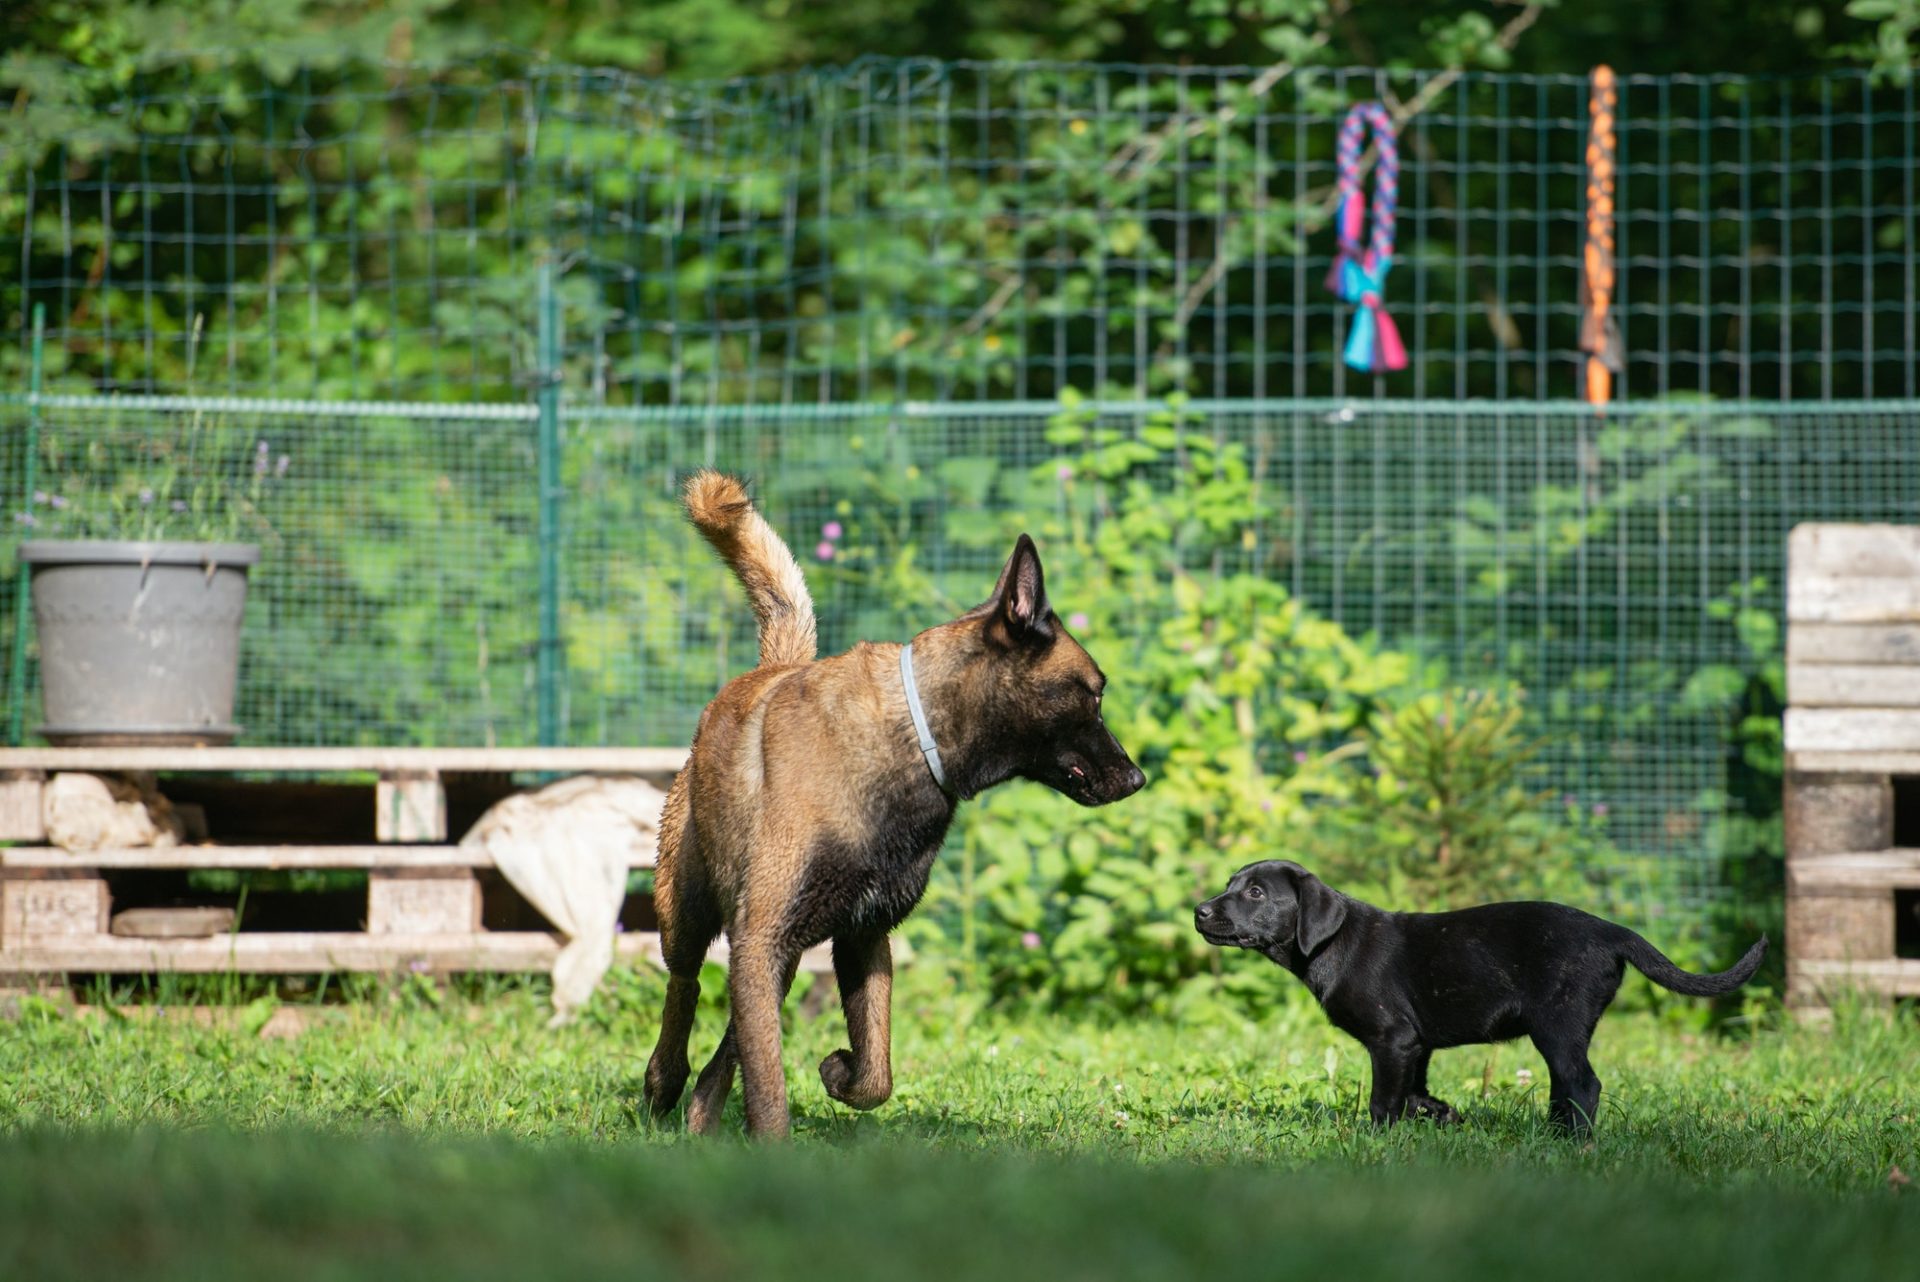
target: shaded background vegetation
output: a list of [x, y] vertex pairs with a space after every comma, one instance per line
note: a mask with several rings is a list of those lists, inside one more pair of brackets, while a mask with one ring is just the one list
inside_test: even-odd
[[[1247, 858], [1295, 853], [1357, 890], [1411, 906], [1544, 892], [1629, 917], [1684, 956], [1732, 953], [1777, 916], [1780, 546], [1794, 520], [1920, 516], [1912, 402], [1835, 406], [1841, 398], [1913, 396], [1913, 88], [1901, 74], [1910, 4], [1418, 4], [1379, 0], [909, 4], [102, 3], [15, 3], [0, 14], [0, 233], [21, 266], [0, 282], [0, 365], [8, 553], [22, 534], [113, 534], [185, 466], [246, 482], [262, 441], [289, 465], [245, 529], [271, 549], [256, 585], [241, 716], [262, 741], [525, 742], [533, 733], [534, 389], [563, 385], [565, 737], [574, 742], [681, 742], [706, 695], [752, 655], [749, 616], [673, 511], [675, 480], [702, 462], [746, 469], [811, 568], [828, 648], [909, 632], [975, 600], [1019, 528], [1041, 535], [1060, 602], [1115, 676], [1114, 716], [1156, 782], [1123, 813], [1079, 812], [1031, 789], [1006, 790], [969, 814], [919, 927], [987, 992], [1128, 1010], [1273, 1000], [1269, 979], [1221, 962], [1181, 926], [1187, 904]], [[1345, 310], [1323, 294], [1333, 121], [1348, 102], [1380, 92], [1407, 111], [1402, 254], [1393, 289], [1417, 362], [1401, 381], [1350, 380], [1334, 357]], [[1630, 408], [1603, 422], [1572, 403], [1586, 71], [1602, 58], [1636, 76], [1624, 112]], [[49, 389], [440, 401], [445, 411], [54, 406], [41, 415], [44, 494], [21, 493], [28, 311], [50, 308]], [[1358, 411], [1304, 397], [1412, 396]], [[1460, 395], [1559, 402], [1448, 409]], [[536, 342], [544, 304], [561, 318], [553, 350]], [[490, 417], [462, 400], [530, 410]]]

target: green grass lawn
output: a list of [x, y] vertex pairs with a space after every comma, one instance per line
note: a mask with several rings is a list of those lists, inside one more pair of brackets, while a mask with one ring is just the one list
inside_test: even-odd
[[[838, 1014], [792, 1016], [788, 1045], [797, 1143], [780, 1152], [649, 1127], [634, 1110], [654, 1020], [655, 980], [626, 974], [578, 1026], [550, 1033], [533, 987], [439, 996], [417, 982], [337, 1008], [291, 1042], [134, 1015], [76, 1015], [35, 1004], [0, 1030], [0, 1278], [361, 1278], [574, 1276], [596, 1269], [636, 1276], [1168, 1278], [1218, 1273], [1485, 1278], [1600, 1269], [1639, 1278], [1909, 1276], [1920, 1260], [1920, 1191], [1888, 1179], [1895, 1166], [1920, 1176], [1920, 1028], [1911, 1016], [1845, 1015], [1829, 1030], [1754, 1026], [1706, 1032], [1690, 1008], [1616, 1013], [1603, 1025], [1593, 1060], [1607, 1087], [1592, 1143], [1564, 1140], [1544, 1127], [1545, 1069], [1525, 1044], [1444, 1052], [1435, 1059], [1434, 1086], [1468, 1115], [1463, 1127], [1374, 1130], [1365, 1122], [1365, 1057], [1304, 1004], [1263, 1023], [1125, 1024], [981, 1014], [932, 983], [906, 983], [897, 1007], [895, 1101], [859, 1116], [826, 1099], [812, 1066], [842, 1040]], [[722, 1018], [706, 1011], [700, 1033], [710, 1046]]]

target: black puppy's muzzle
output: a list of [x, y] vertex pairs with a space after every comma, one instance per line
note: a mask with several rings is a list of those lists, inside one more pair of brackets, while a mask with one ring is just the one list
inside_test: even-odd
[[1211, 943], [1224, 946], [1234, 946], [1243, 943], [1239, 930], [1227, 919], [1226, 914], [1219, 908], [1217, 900], [1209, 900], [1197, 906], [1194, 912], [1195, 929]]

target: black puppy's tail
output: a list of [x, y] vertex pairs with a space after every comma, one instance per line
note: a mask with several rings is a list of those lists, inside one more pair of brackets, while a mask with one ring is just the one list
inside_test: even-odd
[[1731, 969], [1714, 974], [1700, 975], [1682, 970], [1637, 933], [1622, 928], [1621, 955], [1650, 980], [1672, 991], [1689, 996], [1717, 996], [1731, 992], [1747, 982], [1757, 970], [1766, 952], [1768, 941], [1764, 934]]

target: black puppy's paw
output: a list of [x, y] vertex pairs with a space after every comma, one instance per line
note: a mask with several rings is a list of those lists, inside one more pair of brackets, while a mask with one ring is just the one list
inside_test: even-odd
[[891, 1095], [890, 1083], [877, 1086], [859, 1082], [856, 1062], [850, 1049], [839, 1049], [823, 1059], [819, 1066], [819, 1074], [827, 1093], [836, 1100], [850, 1107], [861, 1110], [872, 1109], [885, 1102]]
[[1462, 1116], [1450, 1105], [1436, 1097], [1422, 1096], [1409, 1101], [1408, 1116], [1428, 1118], [1438, 1125], [1456, 1125], [1462, 1123]]

